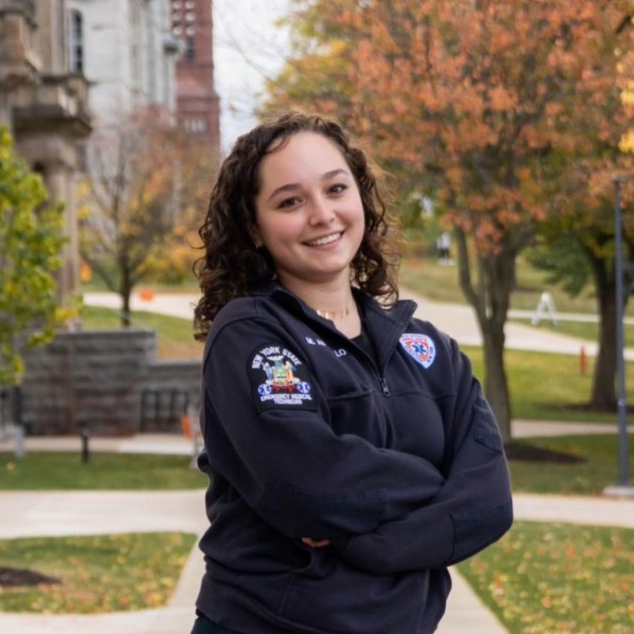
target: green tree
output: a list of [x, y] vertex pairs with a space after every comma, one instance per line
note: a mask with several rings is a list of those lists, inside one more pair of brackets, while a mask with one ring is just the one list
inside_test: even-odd
[[[616, 407], [616, 312], [617, 308], [616, 289], [614, 223], [614, 191], [611, 177], [615, 174], [632, 174], [634, 167], [633, 156], [625, 154], [619, 155], [614, 149], [603, 148], [595, 153], [599, 159], [569, 161], [569, 167], [562, 175], [559, 191], [553, 193], [552, 204], [555, 211], [540, 228], [538, 247], [529, 254], [532, 263], [550, 273], [549, 282], [562, 283], [565, 291], [574, 296], [588, 285], [593, 285], [599, 318], [599, 347], [595, 362], [592, 386], [588, 404], [592, 409], [613, 411]], [[623, 227], [622, 244], [625, 267], [625, 287], [631, 289], [634, 270], [634, 193], [631, 182], [623, 185]], [[627, 292], [623, 300], [629, 301]]]
[[61, 263], [60, 252], [64, 239], [62, 232], [62, 207], [45, 203], [47, 196], [41, 177], [31, 171], [27, 163], [16, 154], [10, 134], [5, 128], [0, 128], [0, 385], [11, 386], [19, 383], [24, 368], [22, 354], [26, 346], [41, 345], [52, 338], [57, 318], [61, 317], [57, 296], [57, 281], [54, 273]]

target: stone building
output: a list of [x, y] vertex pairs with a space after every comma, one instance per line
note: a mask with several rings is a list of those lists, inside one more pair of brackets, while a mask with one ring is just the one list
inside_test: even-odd
[[[0, 0], [0, 125], [6, 125], [12, 133], [19, 153], [43, 176], [51, 198], [65, 203], [65, 243], [59, 289], [63, 296], [77, 290], [79, 283], [79, 253], [74, 192], [85, 162], [85, 142], [95, 127], [112, 124], [112, 117], [150, 105], [170, 113], [194, 136], [219, 147], [219, 110], [213, 80], [211, 0], [189, 0], [178, 3], [173, 0]], [[75, 433], [82, 422], [98, 433], [117, 434], [149, 429], [179, 429], [179, 416], [187, 404], [196, 404], [200, 386], [200, 362], [161, 362], [156, 359], [155, 334], [133, 329], [124, 331], [60, 332], [50, 345], [29, 352], [26, 356], [26, 371], [22, 385], [25, 415], [34, 433]], [[181, 22], [176, 21], [176, 9], [183, 9]]]
[[183, 42], [171, 32], [171, 0], [0, 0], [0, 122], [9, 128], [15, 140], [17, 149], [43, 177], [51, 198], [64, 203], [66, 241], [59, 279], [61, 296], [77, 291], [79, 265], [77, 223], [74, 196], [78, 175], [82, 171], [83, 143], [95, 126], [107, 124], [112, 118], [144, 106], [158, 106], [168, 114], [176, 112], [176, 60], [185, 48]]
[[157, 107], [168, 113], [174, 113], [176, 108], [176, 62], [183, 49], [181, 41], [170, 33], [170, 0], [67, 0], [69, 31], [69, 63], [73, 71], [83, 73], [90, 83], [90, 102], [97, 126], [107, 124], [124, 114], [146, 106]]
[[76, 174], [81, 167], [81, 141], [91, 133], [91, 117], [88, 109], [87, 82], [81, 74], [70, 72], [68, 61], [66, 7], [66, 0], [0, 0], [0, 124], [7, 126], [13, 134], [17, 149], [44, 178], [50, 197], [65, 204], [65, 232], [68, 240], [64, 248], [62, 269], [59, 274], [60, 290], [63, 295], [76, 289], [78, 278], [77, 226], [73, 193]]

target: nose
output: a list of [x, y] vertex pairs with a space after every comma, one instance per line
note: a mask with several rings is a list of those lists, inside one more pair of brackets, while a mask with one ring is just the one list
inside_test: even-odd
[[309, 221], [311, 225], [328, 224], [334, 220], [335, 216], [332, 206], [332, 202], [322, 196], [316, 196], [313, 200], [311, 207]]

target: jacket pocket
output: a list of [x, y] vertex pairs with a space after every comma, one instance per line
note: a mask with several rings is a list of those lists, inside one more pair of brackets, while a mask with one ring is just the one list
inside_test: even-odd
[[352, 434], [362, 437], [378, 447], [385, 447], [386, 437], [386, 420], [382, 409], [375, 400], [375, 395], [371, 392], [352, 392], [328, 399], [328, 407], [330, 414], [330, 424], [336, 435]]

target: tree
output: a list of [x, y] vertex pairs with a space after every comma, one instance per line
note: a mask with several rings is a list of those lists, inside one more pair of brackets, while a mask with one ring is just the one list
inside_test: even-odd
[[[537, 226], [552, 212], [548, 198], [561, 176], [561, 156], [582, 155], [595, 149], [579, 126], [591, 123], [606, 144], [616, 145], [632, 120], [618, 96], [627, 75], [616, 73], [631, 48], [630, 1], [584, 0], [566, 4], [551, 0], [393, 0], [299, 0], [292, 18], [297, 34], [313, 38], [270, 87], [269, 109], [279, 104], [313, 108], [340, 117], [358, 136], [372, 142], [373, 151], [391, 170], [403, 165], [432, 191], [447, 223], [454, 226], [459, 259], [459, 283], [476, 316], [483, 336], [485, 365], [485, 390], [506, 441], [510, 438], [510, 398], [504, 363], [504, 328], [515, 280], [516, 257], [533, 240]], [[294, 72], [307, 72], [306, 55], [325, 57], [325, 69], [303, 82]], [[347, 95], [323, 98], [325, 85], [352, 87]], [[284, 101], [284, 83], [289, 84], [291, 100]], [[346, 66], [333, 64], [345, 54]], [[325, 75], [335, 65], [337, 76]]]
[[57, 300], [57, 281], [54, 274], [61, 264], [60, 251], [64, 240], [62, 232], [62, 208], [58, 205], [45, 203], [47, 196], [41, 177], [30, 170], [26, 162], [16, 155], [10, 133], [4, 128], [0, 128], [0, 385], [11, 386], [19, 383], [23, 369], [22, 352], [26, 346], [40, 345], [51, 339], [58, 319], [62, 317]]
[[161, 113], [153, 110], [141, 112], [122, 118], [114, 125], [100, 128], [89, 140], [87, 156], [87, 177], [81, 188], [82, 205], [80, 210], [81, 224], [80, 254], [111, 291], [119, 293], [122, 299], [122, 326], [130, 326], [130, 299], [133, 288], [155, 270], [157, 260], [161, 260], [173, 230], [178, 178], [178, 165], [174, 160], [170, 138], [170, 126]]
[[[582, 290], [586, 284], [593, 284], [599, 317], [599, 344], [588, 405], [591, 409], [615, 411], [616, 405], [616, 316], [617, 302], [616, 293], [614, 219], [614, 194], [611, 177], [615, 174], [632, 174], [634, 167], [632, 157], [614, 152], [607, 159], [605, 150], [597, 154], [602, 160], [578, 160], [569, 169], [560, 191], [551, 200], [559, 213], [551, 215], [540, 231], [540, 246], [531, 256], [531, 262], [550, 273], [550, 281], [563, 282], [565, 290], [574, 295]], [[623, 188], [623, 243], [625, 267], [625, 287], [631, 289], [634, 273], [634, 198], [631, 184], [626, 183]], [[629, 298], [627, 292], [624, 299], [626, 305]]]
[[154, 278], [166, 283], [177, 284], [191, 277], [193, 264], [200, 257], [202, 245], [198, 231], [207, 208], [211, 188], [219, 167], [219, 154], [214, 150], [210, 150], [208, 139], [187, 132], [181, 128], [175, 128], [169, 132], [169, 144], [175, 176], [174, 228], [167, 240], [167, 247], [161, 257], [153, 261]]

